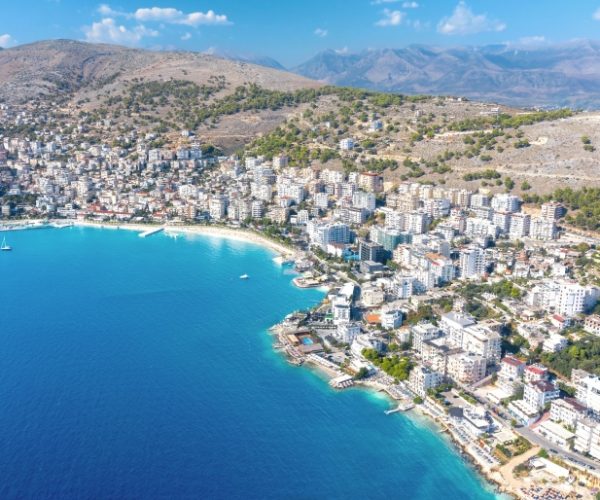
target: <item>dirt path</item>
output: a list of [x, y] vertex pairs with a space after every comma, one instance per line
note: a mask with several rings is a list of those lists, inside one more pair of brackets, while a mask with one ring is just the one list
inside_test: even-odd
[[536, 446], [532, 448], [523, 454], [516, 457], [511, 460], [506, 464], [500, 467], [499, 471], [503, 479], [503, 487], [507, 490], [520, 497], [522, 496], [519, 493], [521, 487], [526, 486], [522, 479], [516, 478], [513, 475], [513, 471], [515, 467], [525, 462], [534, 456], [539, 452], [540, 448]]

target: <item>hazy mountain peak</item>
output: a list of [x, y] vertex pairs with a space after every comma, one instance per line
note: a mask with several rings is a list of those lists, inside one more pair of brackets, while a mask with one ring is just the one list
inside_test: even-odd
[[375, 49], [352, 53], [340, 54], [330, 50], [324, 51], [292, 70], [301, 75], [339, 85], [362, 86], [383, 91], [453, 95], [460, 95], [479, 100], [492, 101], [521, 106], [567, 106], [600, 108], [600, 88], [596, 83], [600, 78], [600, 42], [589, 40], [574, 40], [560, 44], [551, 44], [538, 37], [511, 43], [482, 46], [463, 46], [443, 47], [414, 44], [398, 49]]

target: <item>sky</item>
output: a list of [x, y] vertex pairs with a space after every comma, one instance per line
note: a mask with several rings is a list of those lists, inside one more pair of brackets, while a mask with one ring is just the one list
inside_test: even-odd
[[287, 67], [292, 67], [327, 49], [350, 53], [375, 48], [400, 48], [414, 43], [443, 46], [509, 43], [520, 45], [536, 45], [561, 42], [579, 38], [600, 39], [600, 0], [218, 0], [115, 0], [104, 2], [89, 0], [3, 0], [0, 15], [0, 46], [5, 48], [46, 39], [65, 38], [93, 42], [101, 42], [160, 50], [175, 49], [212, 52], [245, 56], [256, 55], [272, 57]]

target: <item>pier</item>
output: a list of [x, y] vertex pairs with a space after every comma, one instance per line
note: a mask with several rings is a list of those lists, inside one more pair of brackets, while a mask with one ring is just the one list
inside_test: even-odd
[[415, 404], [409, 401], [405, 401], [398, 404], [396, 408], [390, 409], [383, 412], [387, 415], [394, 414], [392, 413], [404, 412], [414, 408]]
[[161, 232], [166, 228], [162, 227], [157, 227], [159, 228], [153, 228], [139, 234], [139, 237], [144, 238], [148, 237], [157, 233]]
[[331, 380], [330, 379], [329, 385], [334, 388], [338, 389], [342, 389], [354, 386], [354, 378], [349, 375], [342, 375]]

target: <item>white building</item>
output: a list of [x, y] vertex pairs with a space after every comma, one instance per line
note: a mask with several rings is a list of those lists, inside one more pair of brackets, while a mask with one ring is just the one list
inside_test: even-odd
[[381, 326], [386, 329], [392, 329], [399, 328], [402, 324], [403, 315], [401, 311], [395, 309], [391, 309], [382, 311], [380, 315]]
[[412, 326], [410, 330], [411, 332], [413, 349], [422, 356], [424, 343], [429, 340], [431, 340], [440, 337], [442, 334], [441, 330], [436, 326], [431, 323], [419, 323], [419, 324]]
[[509, 395], [514, 395], [522, 384], [522, 379], [526, 363], [512, 356], [505, 356], [501, 361], [496, 385]]
[[410, 298], [413, 294], [413, 286], [415, 280], [413, 276], [400, 275], [396, 274], [392, 280], [391, 285], [391, 289], [396, 298], [401, 299], [406, 299]]
[[579, 452], [588, 454], [596, 459], [600, 459], [600, 423], [595, 420], [585, 418], [577, 421], [575, 433], [574, 449]]
[[575, 434], [567, 430], [557, 423], [550, 421], [544, 421], [535, 428], [535, 432], [539, 434], [558, 446], [568, 449], [575, 438]]
[[550, 417], [552, 421], [562, 423], [574, 429], [578, 420], [583, 419], [587, 413], [587, 408], [572, 398], [567, 398], [563, 399], [558, 399], [551, 402]]
[[383, 350], [383, 344], [381, 340], [371, 334], [361, 334], [356, 336], [354, 340], [351, 345], [351, 351], [356, 357], [362, 358], [362, 351], [365, 349], [374, 349], [379, 352]]
[[543, 410], [546, 404], [553, 400], [559, 398], [560, 390], [551, 383], [547, 381], [539, 381], [525, 385], [523, 399], [529, 408], [538, 412]]
[[600, 416], [600, 378], [596, 375], [589, 374], [578, 380], [576, 384], [576, 400], [589, 409], [595, 416]]
[[339, 148], [344, 151], [348, 151], [353, 149], [355, 145], [355, 143], [354, 139], [350, 138], [343, 138], [339, 143]]
[[352, 203], [354, 207], [359, 208], [363, 208], [371, 212], [375, 210], [376, 206], [376, 198], [375, 194], [371, 192], [367, 192], [359, 190], [355, 192], [352, 196]]
[[461, 279], [472, 279], [481, 277], [485, 272], [485, 252], [479, 247], [475, 246], [471, 246], [461, 251], [459, 265]]
[[215, 195], [210, 198], [209, 205], [209, 212], [212, 219], [218, 220], [222, 220], [225, 216], [227, 210], [227, 206], [228, 202], [227, 197], [223, 195]]
[[411, 370], [409, 377], [408, 385], [411, 390], [419, 396], [423, 398], [427, 396], [427, 391], [440, 385], [443, 381], [443, 375], [424, 366], [420, 365]]
[[360, 323], [356, 322], [342, 322], [337, 325], [336, 336], [337, 340], [343, 343], [347, 344], [351, 344], [360, 334]]
[[521, 201], [519, 197], [511, 194], [505, 193], [501, 193], [494, 196], [491, 201], [491, 206], [495, 211], [506, 212], [518, 212], [520, 209]]
[[310, 220], [307, 224], [307, 232], [312, 245], [319, 246], [321, 249], [326, 250], [329, 243], [349, 243], [351, 238], [351, 234], [349, 226], [347, 224], [339, 223], [318, 223]]
[[485, 377], [486, 369], [486, 359], [483, 357], [476, 354], [463, 352], [450, 355], [447, 362], [447, 374], [454, 381], [465, 384], [472, 384], [477, 382]]
[[530, 238], [543, 241], [555, 240], [558, 236], [558, 231], [555, 220], [549, 220], [539, 217], [541, 218], [532, 218], [530, 226]]
[[319, 192], [314, 195], [314, 203], [317, 208], [327, 209], [329, 205], [329, 196], [327, 193], [323, 192]]
[[544, 341], [542, 347], [544, 352], [551, 352], [555, 353], [560, 351], [566, 348], [568, 342], [566, 338], [558, 334], [550, 334]]
[[461, 348], [467, 352], [482, 356], [486, 360], [488, 364], [495, 364], [500, 360], [501, 352], [501, 337], [499, 333], [483, 325], [475, 324], [464, 329]]
[[463, 342], [463, 337], [465, 329], [470, 326], [476, 324], [475, 319], [468, 314], [455, 311], [450, 311], [450, 312], [443, 314], [440, 319], [440, 324], [441, 328], [447, 335], [449, 340], [449, 344], [455, 347], [462, 348]]
[[350, 321], [351, 317], [351, 301], [346, 297], [338, 295], [332, 301], [332, 310], [333, 320], [334, 324], [338, 325], [342, 323], [346, 323]]
[[521, 239], [529, 235], [530, 231], [531, 217], [529, 214], [521, 213], [515, 213], [510, 216], [509, 237], [512, 240], [516, 240]]
[[557, 313], [563, 316], [575, 316], [594, 306], [597, 300], [598, 290], [594, 287], [589, 286], [585, 287], [577, 283], [563, 283], [560, 288], [556, 310]]
[[557, 202], [548, 202], [541, 205], [541, 217], [546, 220], [551, 221], [557, 221], [561, 217], [565, 210], [561, 204]]
[[595, 314], [587, 316], [584, 321], [584, 330], [589, 333], [596, 335], [600, 335], [600, 316]]

